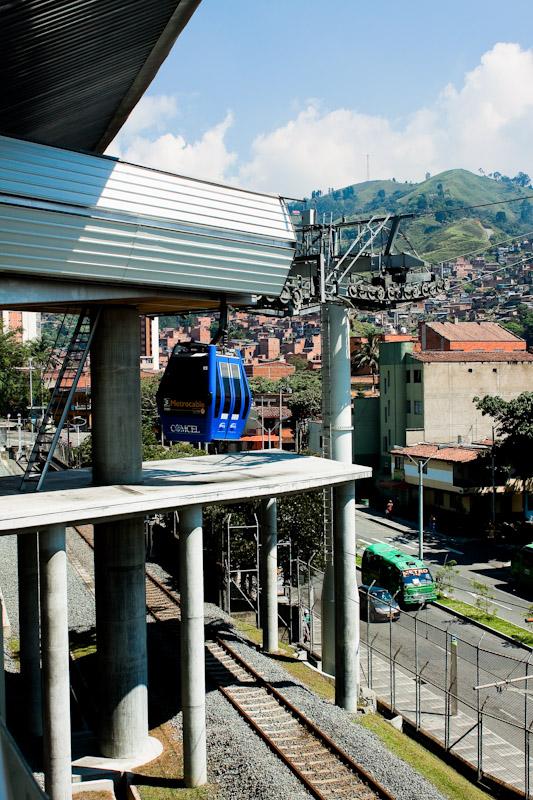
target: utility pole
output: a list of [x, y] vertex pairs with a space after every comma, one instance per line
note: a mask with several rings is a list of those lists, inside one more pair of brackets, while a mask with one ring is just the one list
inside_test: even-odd
[[430, 460], [431, 456], [425, 459], [423, 458], [413, 458], [410, 454], [405, 453], [413, 464], [417, 464], [418, 476], [418, 558], [423, 560], [424, 554], [424, 522], [423, 499], [423, 472], [424, 468]]
[[493, 425], [492, 430], [491, 462], [492, 493], [491, 496], [491, 515], [492, 525], [494, 529], [496, 519], [496, 495], [495, 472], [495, 429]]

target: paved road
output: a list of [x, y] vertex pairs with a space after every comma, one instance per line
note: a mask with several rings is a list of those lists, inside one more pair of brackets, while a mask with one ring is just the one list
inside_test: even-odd
[[[428, 564], [442, 565], [446, 558], [456, 560], [458, 573], [454, 580], [455, 591], [454, 595], [457, 599], [474, 604], [477, 597], [471, 585], [472, 578], [489, 586], [494, 596], [493, 604], [500, 617], [523, 627], [527, 628], [526, 618], [533, 599], [518, 594], [511, 580], [508, 548], [489, 542], [475, 541], [426, 532], [424, 538], [424, 557]], [[359, 552], [370, 543], [383, 541], [388, 542], [414, 555], [418, 555], [418, 533], [414, 528], [395, 521], [385, 523], [378, 517], [374, 517], [369, 513], [357, 510], [357, 528], [358, 546]]]

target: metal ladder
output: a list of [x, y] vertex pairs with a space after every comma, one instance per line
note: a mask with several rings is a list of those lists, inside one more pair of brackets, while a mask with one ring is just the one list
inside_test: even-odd
[[[37, 433], [20, 486], [21, 491], [40, 491], [51, 463], [81, 375], [87, 358], [100, 313], [100, 308], [96, 308], [96, 313], [91, 317], [91, 307], [82, 307], [67, 345], [63, 350], [58, 377]], [[44, 374], [52, 372], [58, 363], [57, 350], [63, 337], [67, 335], [71, 315], [66, 313], [59, 329], [54, 347]]]

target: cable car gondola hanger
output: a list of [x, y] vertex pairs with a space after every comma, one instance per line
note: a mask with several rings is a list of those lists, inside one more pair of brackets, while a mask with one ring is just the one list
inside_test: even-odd
[[[224, 297], [221, 301], [219, 326], [210, 344], [195, 342], [178, 343], [173, 350], [156, 394], [157, 407], [164, 436], [171, 441], [184, 441], [194, 443], [221, 440], [239, 440], [243, 434], [251, 406], [251, 392], [240, 352], [227, 348], [227, 304]], [[222, 348], [216, 348], [221, 340]]]

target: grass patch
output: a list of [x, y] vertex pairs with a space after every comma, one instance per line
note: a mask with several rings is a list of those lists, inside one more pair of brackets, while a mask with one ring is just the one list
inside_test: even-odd
[[217, 790], [214, 785], [208, 785], [192, 789], [183, 787], [183, 763], [181, 746], [177, 741], [172, 727], [169, 723], [165, 723], [156, 729], [151, 731], [151, 735], [159, 739], [163, 746], [163, 752], [159, 758], [139, 768], [135, 773], [133, 782], [137, 789], [142, 800], [212, 800], [216, 799]]
[[448, 765], [421, 745], [394, 728], [378, 714], [367, 714], [357, 718], [357, 723], [376, 734], [389, 750], [411, 766], [429, 781], [449, 800], [489, 800], [491, 796], [474, 785], [468, 780], [456, 772], [454, 768]]
[[[354, 718], [355, 722], [374, 732], [388, 749], [412, 767], [430, 782], [449, 800], [489, 800], [491, 796], [474, 785], [435, 755], [406, 735], [396, 730], [380, 714], [366, 714]], [[311, 669], [303, 662], [293, 657], [294, 649], [284, 644], [280, 644], [280, 651], [286, 657], [282, 664], [283, 668], [321, 698], [334, 702], [335, 689], [333, 680]], [[254, 643], [262, 645], [262, 632], [248, 621], [234, 620], [235, 627]]]
[[528, 631], [524, 628], [502, 619], [493, 614], [486, 614], [476, 607], [468, 603], [451, 598], [440, 596], [438, 602], [444, 606], [456, 611], [473, 620], [484, 624], [492, 628], [497, 632], [502, 633], [510, 637], [517, 642], [528, 645], [533, 647], [533, 632]]
[[9, 650], [11, 656], [14, 660], [19, 661], [20, 659], [20, 642], [18, 638], [14, 636], [10, 636], [7, 642], [7, 646]]
[[96, 644], [91, 644], [86, 646], [77, 646], [71, 647], [70, 651], [72, 658], [76, 660], [82, 658], [86, 656], [95, 654], [97, 650]]
[[[319, 696], [328, 700], [333, 700], [335, 691], [333, 680], [326, 677], [308, 667], [305, 663], [294, 657], [294, 648], [280, 641], [278, 652], [284, 655], [284, 659], [282, 665], [284, 669], [313, 691]], [[262, 631], [258, 629], [250, 623], [240, 619], [234, 619], [235, 627], [240, 631], [251, 641], [260, 646], [262, 645]]]

